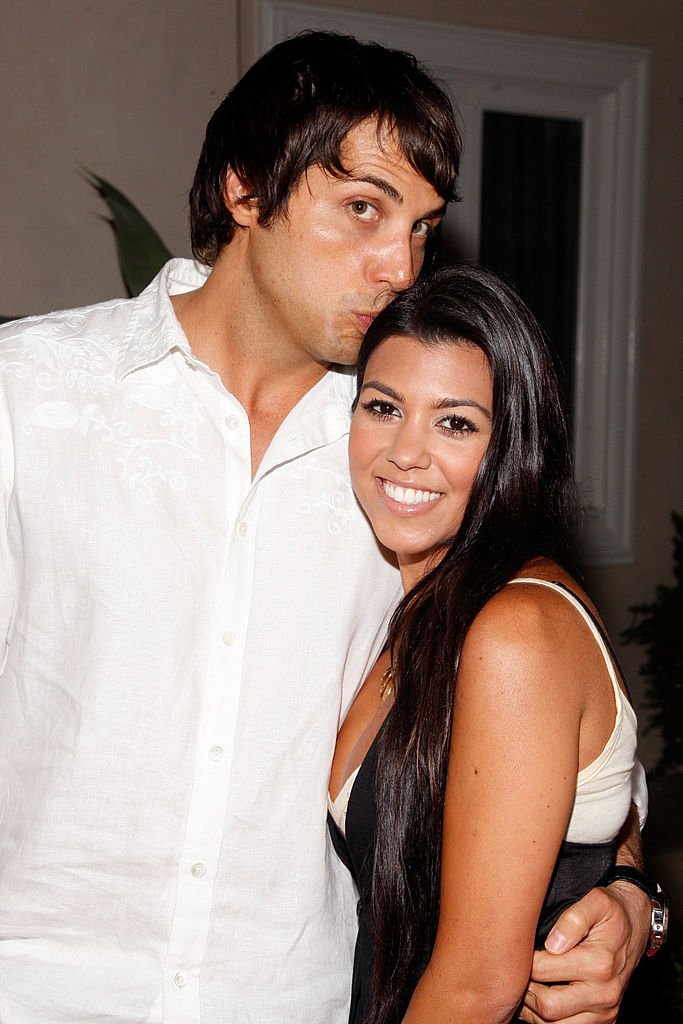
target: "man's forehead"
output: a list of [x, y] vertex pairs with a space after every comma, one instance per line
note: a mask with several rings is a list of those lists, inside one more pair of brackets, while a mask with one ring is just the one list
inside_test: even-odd
[[400, 204], [406, 189], [430, 192], [432, 198], [440, 199], [434, 188], [412, 164], [401, 147], [397, 131], [391, 127], [371, 119], [352, 128], [343, 140], [340, 151], [341, 160], [345, 173], [340, 175], [341, 181], [345, 178], [367, 182], [379, 188]]
[[362, 122], [351, 129], [343, 139], [340, 149], [340, 155], [344, 166], [351, 175], [359, 169], [359, 165], [376, 163], [393, 165], [397, 168], [407, 166], [415, 176], [422, 177], [411, 165], [402, 148], [396, 129], [373, 118]]

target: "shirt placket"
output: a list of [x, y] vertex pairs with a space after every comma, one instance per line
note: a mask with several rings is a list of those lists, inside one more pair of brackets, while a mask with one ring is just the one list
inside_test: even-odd
[[214, 888], [229, 793], [253, 576], [256, 532], [261, 492], [249, 480], [249, 430], [243, 410], [236, 409], [232, 399], [226, 395], [220, 397], [222, 431], [225, 445], [225, 520], [226, 548], [202, 692], [202, 707], [198, 732], [192, 793], [177, 880], [174, 914], [163, 981], [164, 1024], [197, 1024], [200, 1019], [201, 970], [210, 929]]

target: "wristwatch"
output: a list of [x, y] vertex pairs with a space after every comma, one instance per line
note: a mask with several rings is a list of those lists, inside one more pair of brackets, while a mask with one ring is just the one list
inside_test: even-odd
[[634, 867], [618, 865], [608, 871], [601, 881], [601, 886], [606, 886], [613, 882], [620, 881], [625, 881], [635, 885], [649, 897], [651, 906], [651, 917], [649, 942], [645, 952], [648, 957], [655, 955], [665, 942], [668, 934], [668, 922], [669, 910], [667, 897], [659, 883], [649, 879], [640, 871]]

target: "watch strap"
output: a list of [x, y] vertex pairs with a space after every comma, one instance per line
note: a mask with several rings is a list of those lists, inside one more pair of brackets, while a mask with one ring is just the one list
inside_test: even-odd
[[666, 941], [668, 930], [668, 900], [660, 884], [648, 878], [639, 870], [633, 867], [617, 865], [609, 870], [600, 882], [601, 886], [607, 886], [613, 882], [624, 881], [631, 883], [643, 891], [650, 898], [651, 912], [650, 933], [649, 942], [645, 952], [648, 957], [654, 956]]

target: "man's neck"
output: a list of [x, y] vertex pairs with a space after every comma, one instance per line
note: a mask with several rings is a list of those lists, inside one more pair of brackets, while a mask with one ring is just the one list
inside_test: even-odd
[[277, 339], [258, 315], [242, 279], [242, 261], [230, 258], [230, 247], [226, 248], [203, 286], [194, 291], [171, 297], [174, 310], [194, 355], [219, 375], [225, 387], [243, 406], [250, 420], [252, 471], [254, 476], [269, 445], [282, 422], [300, 400], [325, 374], [329, 368], [301, 354], [296, 362], [277, 347]]

